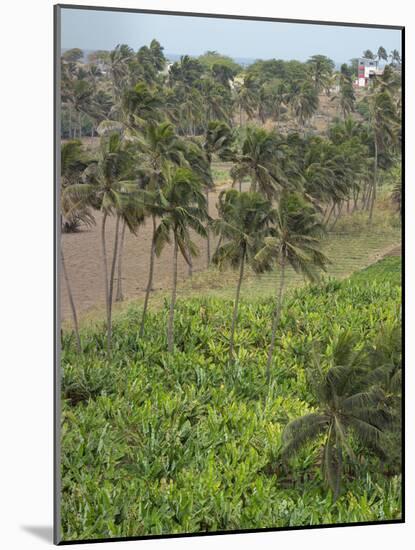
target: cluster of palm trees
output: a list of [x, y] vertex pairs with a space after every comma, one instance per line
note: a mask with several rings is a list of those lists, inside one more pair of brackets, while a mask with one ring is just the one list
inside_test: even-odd
[[391, 65], [398, 68], [401, 64], [401, 58], [400, 54], [398, 50], [394, 49], [388, 54], [386, 50], [383, 46], [380, 46], [375, 54], [369, 49], [363, 52], [363, 58], [374, 60], [377, 64], [381, 61], [387, 62], [389, 60]]
[[[109, 54], [96, 52], [97, 65], [88, 64], [91, 74], [100, 71], [106, 75], [106, 94], [111, 95], [111, 107], [96, 120], [95, 130], [100, 137], [100, 151], [95, 155], [84, 152], [81, 142], [73, 139], [62, 145], [62, 230], [76, 230], [82, 224], [95, 224], [94, 211], [100, 211], [101, 250], [105, 292], [108, 355], [111, 351], [113, 301], [122, 299], [122, 256], [126, 230], [136, 234], [143, 223], [149, 221], [152, 227], [148, 277], [139, 334], [143, 337], [154, 276], [155, 259], [168, 243], [172, 243], [172, 293], [167, 332], [168, 351], [173, 351], [178, 254], [182, 255], [192, 275], [193, 258], [199, 253], [192, 236], [196, 233], [206, 239], [206, 264], [239, 269], [239, 275], [230, 335], [229, 358], [233, 357], [240, 291], [246, 267], [259, 272], [277, 267], [281, 273], [272, 328], [267, 370], [269, 375], [281, 307], [286, 265], [291, 266], [312, 280], [328, 261], [320, 250], [320, 240], [325, 230], [333, 228], [343, 209], [367, 209], [372, 220], [379, 169], [390, 165], [399, 153], [400, 82], [395, 70], [388, 66], [365, 97], [366, 121], [358, 122], [349, 116], [353, 106], [342, 105], [345, 119], [332, 125], [326, 137], [295, 132], [285, 134], [253, 124], [238, 126], [223, 112], [232, 96], [249, 119], [257, 110], [259, 118], [266, 117], [271, 104], [275, 114], [288, 100], [295, 115], [304, 127], [318, 104], [318, 93], [330, 91], [334, 64], [324, 56], [313, 56], [307, 63], [270, 61], [254, 64], [239, 83], [235, 81], [236, 68], [214, 52], [209, 53], [211, 61], [208, 70], [196, 59], [184, 55], [165, 75], [166, 61], [159, 43], [153, 39], [149, 47], [143, 47], [137, 53], [123, 44]], [[79, 113], [92, 115], [87, 106], [97, 106], [91, 83], [78, 95], [80, 83], [88, 81], [79, 62], [80, 51], [68, 51], [63, 58], [62, 101]], [[212, 221], [209, 210], [209, 192], [213, 188], [212, 163], [215, 158], [230, 162], [233, 182], [240, 189], [227, 190], [220, 195], [218, 206], [219, 218]], [[209, 87], [219, 94], [217, 106], [203, 95], [203, 120], [189, 123], [187, 99], [193, 100]], [[64, 269], [78, 345], [81, 349], [76, 310], [67, 273]], [[109, 216], [115, 216], [115, 232], [112, 251], [108, 250], [106, 225]], [[346, 66], [341, 71], [344, 90], [350, 86], [351, 76]], [[287, 75], [287, 82], [277, 81], [269, 76], [279, 72]], [[218, 236], [216, 251], [211, 252], [211, 231]], [[249, 185], [248, 191], [241, 191], [244, 180]]]
[[[314, 55], [306, 62], [274, 60], [256, 62], [244, 69], [229, 58], [212, 51], [198, 58], [185, 55], [173, 64], [169, 64], [158, 41], [153, 39], [149, 46], [143, 46], [136, 53], [126, 44], [118, 45], [112, 52], [92, 52], [87, 63], [83, 61], [83, 52], [76, 48], [65, 52], [62, 56], [61, 73], [63, 113], [62, 125], [67, 138], [81, 137], [85, 134], [96, 135], [98, 125], [102, 120], [118, 118], [124, 90], [133, 88], [137, 81], [157, 90], [157, 96], [166, 108], [169, 118], [180, 135], [200, 135], [206, 132], [209, 121], [220, 120], [232, 126], [239, 120], [239, 124], [257, 120], [263, 123], [270, 119], [278, 129], [283, 121], [297, 120], [297, 130], [307, 128], [318, 109], [321, 93], [331, 96], [334, 90], [338, 91], [333, 97], [345, 117], [354, 110], [356, 98], [353, 89], [353, 81], [356, 77], [353, 65], [343, 64], [340, 71], [336, 71], [333, 61], [323, 55]], [[389, 59], [384, 48], [380, 47], [377, 56], [368, 50], [365, 54], [374, 59]], [[395, 51], [390, 54], [391, 66], [398, 67], [400, 63], [399, 53]]]

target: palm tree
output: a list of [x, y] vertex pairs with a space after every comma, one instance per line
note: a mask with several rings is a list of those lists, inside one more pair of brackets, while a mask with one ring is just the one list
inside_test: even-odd
[[77, 232], [82, 224], [89, 227], [95, 224], [95, 220], [87, 204], [81, 200], [76, 202], [69, 200], [69, 197], [64, 192], [66, 188], [80, 182], [90, 162], [85, 156], [82, 150], [82, 143], [78, 140], [71, 140], [61, 145], [61, 229], [62, 233]]
[[219, 84], [212, 78], [203, 78], [200, 84], [201, 93], [205, 114], [205, 118], [207, 125], [207, 131], [209, 131], [209, 123], [215, 121], [231, 122], [231, 118], [232, 104], [230, 90]]
[[138, 158], [141, 168], [146, 173], [145, 188], [149, 192], [145, 194], [144, 203], [145, 210], [152, 220], [152, 237], [150, 251], [149, 271], [139, 335], [143, 337], [150, 293], [152, 289], [154, 273], [155, 247], [155, 235], [157, 227], [157, 217], [163, 210], [160, 201], [160, 191], [165, 183], [164, 173], [168, 165], [172, 163], [177, 165], [186, 164], [184, 155], [186, 151], [185, 143], [176, 136], [172, 124], [168, 122], [147, 124], [142, 133], [138, 134], [134, 142], [138, 150]]
[[364, 447], [385, 458], [385, 431], [392, 419], [385, 406], [385, 395], [378, 387], [373, 387], [364, 365], [364, 359], [361, 354], [353, 352], [353, 340], [349, 332], [345, 332], [339, 338], [332, 357], [332, 364], [327, 371], [323, 370], [318, 359], [309, 377], [309, 382], [315, 396], [317, 407], [316, 412], [311, 413], [290, 422], [284, 429], [282, 457], [291, 457], [307, 444], [313, 441], [323, 439], [322, 454], [322, 467], [325, 479], [337, 500], [340, 492], [345, 453], [351, 460], [355, 458], [351, 441], [352, 436]]
[[181, 167], [167, 169], [165, 186], [160, 191], [162, 198], [164, 213], [155, 234], [155, 253], [159, 256], [166, 243], [170, 243], [173, 237], [173, 263], [172, 290], [168, 321], [167, 333], [168, 351], [172, 353], [174, 346], [174, 317], [177, 289], [177, 278], [178, 256], [179, 250], [187, 263], [189, 263], [188, 250], [193, 255], [197, 254], [198, 250], [195, 244], [191, 239], [189, 229], [193, 229], [199, 235], [206, 237], [206, 231], [203, 222], [207, 220], [206, 200], [203, 194], [199, 180], [190, 169]]
[[276, 220], [273, 229], [273, 235], [265, 238], [264, 244], [255, 257], [254, 267], [258, 271], [270, 270], [275, 262], [280, 270], [280, 277], [277, 298], [273, 318], [270, 344], [266, 368], [266, 377], [269, 384], [271, 366], [275, 344], [276, 334], [281, 314], [282, 301], [285, 282], [285, 268], [290, 265], [295, 271], [304, 275], [307, 279], [314, 281], [318, 279], [318, 270], [324, 270], [329, 260], [321, 251], [321, 238], [324, 234], [324, 228], [314, 207], [298, 192], [284, 192], [279, 201], [276, 211]]
[[145, 210], [143, 204], [143, 199], [137, 192], [137, 197], [132, 198], [121, 205], [119, 212], [122, 222], [122, 226], [118, 250], [117, 265], [117, 287], [115, 301], [123, 301], [124, 297], [122, 287], [122, 269], [124, 245], [126, 229], [127, 229], [136, 236], [138, 228], [145, 220]]
[[388, 59], [388, 55], [387, 52], [384, 47], [380, 46], [378, 49], [377, 54], [377, 61], [384, 60], [386, 63]]
[[269, 234], [270, 225], [274, 220], [274, 212], [269, 201], [263, 198], [258, 192], [241, 192], [231, 189], [220, 194], [218, 209], [222, 216], [212, 222], [212, 230], [226, 241], [218, 248], [213, 257], [213, 262], [221, 268], [228, 266], [234, 269], [239, 269], [239, 275], [235, 297], [230, 339], [229, 360], [233, 359], [234, 336], [237, 319], [241, 287], [243, 279], [245, 266], [252, 261], [262, 243], [265, 236]]
[[393, 66], [399, 66], [401, 63], [401, 58], [398, 50], [394, 49], [389, 55], [389, 57], [391, 60], [392, 67]]
[[339, 103], [345, 120], [350, 113], [354, 111], [354, 107], [356, 99], [351, 78], [349, 76], [342, 74], [340, 77], [340, 99]]
[[[209, 122], [205, 138], [204, 145], [203, 145], [211, 172], [211, 167], [214, 153], [224, 160], [229, 160], [233, 158], [234, 153], [232, 147], [234, 140], [234, 136], [231, 129], [226, 123], [217, 120]], [[208, 215], [209, 213], [209, 192], [213, 186], [213, 179], [211, 179], [212, 186], [209, 181], [205, 181], [205, 187], [204, 185]], [[209, 267], [211, 257], [209, 228], [207, 231], [207, 267]]]
[[364, 58], [374, 60], [375, 58], [375, 56], [373, 52], [372, 51], [368, 49], [363, 52], [363, 56]]
[[297, 119], [301, 127], [305, 130], [306, 123], [310, 121], [312, 117], [317, 110], [319, 102], [318, 95], [314, 86], [309, 81], [304, 81], [299, 87], [299, 88], [293, 91], [291, 95], [291, 105], [294, 115]]
[[373, 132], [374, 158], [373, 179], [369, 217], [369, 223], [371, 223], [373, 214], [373, 210], [376, 197], [378, 173], [378, 161], [379, 151], [386, 149], [397, 141], [399, 125], [399, 120], [397, 115], [396, 108], [390, 93], [386, 91], [379, 91], [375, 88], [372, 93], [368, 98], [370, 124]]
[[131, 76], [130, 65], [134, 58], [134, 51], [127, 44], [119, 44], [110, 52], [109, 61], [109, 65], [114, 97], [116, 102], [118, 103], [123, 93], [130, 85]]
[[[73, 231], [77, 229], [80, 223], [90, 226], [95, 224], [95, 220], [89, 209], [87, 202], [83, 200], [71, 201], [65, 190], [78, 183], [81, 176], [88, 164], [83, 157], [82, 152], [82, 145], [80, 141], [75, 140], [67, 142], [61, 146], [61, 221], [62, 232]], [[62, 269], [67, 290], [76, 339], [78, 352], [82, 351], [77, 313], [69, 277], [63, 251], [61, 244], [61, 257]]]
[[[102, 212], [101, 231], [101, 241], [107, 320], [107, 353], [111, 354], [112, 322], [113, 288], [116, 263], [118, 251], [119, 229], [122, 211], [126, 203], [130, 201], [137, 188], [130, 180], [131, 172], [131, 156], [124, 147], [119, 133], [112, 133], [111, 135], [101, 138], [101, 144], [100, 157], [96, 166], [96, 171], [92, 178], [92, 183], [86, 183], [69, 186], [65, 191], [66, 196], [75, 202], [80, 200]], [[114, 244], [111, 262], [109, 267], [106, 239], [106, 224], [108, 216], [116, 214], [116, 220]]]
[[246, 172], [249, 176], [251, 180], [251, 190], [255, 192], [258, 191], [264, 195], [269, 201], [277, 197], [278, 191], [289, 183], [279, 162], [281, 153], [280, 140], [275, 132], [269, 132], [261, 127], [251, 126], [247, 128], [245, 139], [242, 145], [241, 157], [240, 162], [245, 166]]
[[[200, 142], [193, 141], [189, 141], [186, 145], [185, 158], [191, 169], [199, 179], [206, 193], [206, 189], [211, 189], [213, 186], [213, 181], [210, 163], [205, 150]], [[189, 276], [192, 276], [193, 265], [191, 252], [188, 252], [189, 262]], [[206, 206], [209, 214], [209, 205], [207, 199]]]
[[241, 127], [243, 122], [242, 117], [244, 112], [250, 120], [254, 115], [256, 105], [255, 86], [252, 77], [247, 76], [242, 83], [235, 84], [234, 101], [234, 105], [238, 108], [239, 112], [239, 120]]
[[306, 62], [310, 69], [315, 91], [318, 93], [327, 88], [327, 84], [331, 77], [334, 67], [334, 62], [330, 59], [323, 55], [314, 55]]

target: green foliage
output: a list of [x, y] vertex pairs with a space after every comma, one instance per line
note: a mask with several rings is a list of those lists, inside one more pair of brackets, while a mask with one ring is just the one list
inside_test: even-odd
[[[401, 516], [401, 486], [399, 469], [393, 470], [388, 462], [381, 463], [354, 440], [350, 444], [358, 460], [345, 471], [343, 492], [335, 503], [325, 487], [319, 467], [319, 442], [310, 444], [294, 458], [289, 468], [280, 461], [283, 428], [290, 420], [314, 412], [316, 403], [305, 374], [318, 344], [323, 369], [329, 366], [336, 355], [336, 343], [345, 330], [353, 333], [354, 350], [374, 350], [379, 344], [379, 327], [386, 323], [399, 324], [399, 258], [389, 258], [341, 283], [333, 280], [299, 289], [285, 297], [269, 387], [265, 377], [266, 351], [270, 334], [269, 320], [274, 307], [272, 300], [241, 301], [239, 325], [235, 337], [235, 361], [228, 365], [228, 349], [232, 310], [230, 301], [206, 298], [178, 301], [175, 325], [175, 354], [167, 354], [164, 330], [168, 313], [168, 303], [161, 312], [149, 314], [146, 340], [137, 337], [141, 311], [133, 305], [114, 322], [112, 362], [105, 359], [105, 332], [99, 326], [82, 330], [84, 356], [81, 361], [69, 336], [64, 335], [62, 359], [62, 530], [64, 539], [90, 538], [324, 524], [395, 519]], [[383, 348], [381, 355], [396, 353], [396, 339], [394, 345]], [[399, 442], [391, 443], [399, 455]]]

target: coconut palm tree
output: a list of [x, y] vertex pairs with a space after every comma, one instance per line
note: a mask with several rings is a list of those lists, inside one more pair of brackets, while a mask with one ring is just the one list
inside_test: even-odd
[[330, 80], [332, 73], [334, 69], [334, 62], [330, 59], [323, 55], [313, 55], [307, 62], [311, 72], [311, 76], [314, 86], [315, 91], [318, 93], [327, 88], [327, 84]]
[[398, 50], [394, 49], [389, 55], [389, 57], [391, 61], [392, 66], [394, 66], [395, 67], [400, 65], [401, 63], [401, 58]]
[[323, 441], [322, 450], [322, 471], [336, 501], [340, 493], [345, 455], [353, 461], [355, 456], [351, 439], [357, 440], [359, 444], [385, 459], [385, 431], [393, 420], [385, 405], [385, 395], [379, 387], [374, 387], [365, 367], [364, 357], [360, 354], [353, 352], [353, 339], [347, 331], [337, 339], [329, 370], [323, 370], [319, 356], [315, 357], [314, 367], [309, 374], [309, 382], [316, 399], [317, 410], [290, 422], [284, 429], [282, 456], [288, 458], [294, 455], [306, 445], [316, 440]]
[[318, 110], [319, 101], [317, 92], [314, 85], [308, 81], [304, 81], [300, 86], [291, 93], [291, 106], [294, 116], [297, 118], [298, 122], [305, 132], [305, 126], [307, 122], [309, 122], [314, 114]]
[[90, 162], [85, 156], [82, 150], [82, 143], [78, 140], [71, 140], [61, 145], [61, 229], [62, 233], [68, 233], [78, 231], [82, 225], [89, 227], [95, 224], [95, 220], [88, 205], [83, 200], [75, 202], [69, 200], [68, 195], [64, 193], [64, 190], [71, 185], [79, 183]]
[[123, 256], [125, 236], [127, 228], [132, 234], [137, 235], [137, 231], [140, 225], [142, 225], [145, 219], [145, 214], [146, 212], [143, 203], [143, 197], [137, 191], [137, 196], [129, 198], [131, 199], [123, 203], [118, 211], [122, 221], [121, 233], [119, 243], [117, 259], [117, 285], [115, 301], [123, 301], [124, 297], [122, 287], [122, 282], [123, 278], [122, 274]]
[[281, 189], [288, 185], [288, 181], [279, 161], [282, 153], [281, 141], [275, 132], [270, 132], [262, 128], [250, 125], [247, 129], [245, 138], [242, 144], [242, 148], [240, 162], [245, 168], [251, 180], [251, 191], [255, 192], [257, 191], [264, 195], [269, 200], [275, 199]]
[[271, 365], [275, 346], [276, 334], [281, 314], [282, 301], [285, 282], [285, 273], [286, 267], [290, 266], [297, 272], [302, 274], [311, 281], [317, 280], [319, 270], [325, 270], [328, 259], [321, 251], [321, 238], [324, 234], [324, 229], [319, 216], [312, 204], [307, 201], [299, 192], [286, 192], [282, 194], [277, 206], [275, 224], [273, 228], [273, 235], [265, 238], [264, 244], [255, 256], [254, 267], [258, 271], [270, 270], [274, 262], [278, 266], [280, 273], [278, 290], [271, 331], [271, 341], [269, 349], [266, 370], [267, 382], [270, 378]]
[[[202, 185], [204, 190], [213, 188], [213, 181], [210, 163], [205, 150], [200, 142], [194, 141], [188, 141], [186, 145], [185, 158], [191, 169], [197, 176]], [[191, 252], [189, 251], [188, 255], [189, 261], [189, 276], [192, 276], [193, 265]], [[208, 201], [207, 203], [207, 209], [209, 212]]]
[[[88, 164], [82, 154], [82, 145], [80, 141], [74, 140], [61, 145], [61, 227], [62, 232], [76, 231], [81, 223], [87, 226], [95, 225], [95, 220], [86, 201], [81, 198], [75, 201], [71, 200], [65, 190], [78, 183], [81, 176]], [[61, 244], [61, 259], [62, 269], [67, 290], [76, 339], [78, 352], [82, 351], [77, 313], [69, 277], [63, 251]]]
[[[122, 210], [132, 198], [137, 188], [136, 184], [131, 182], [132, 157], [124, 146], [119, 133], [113, 133], [108, 136], [101, 138], [100, 156], [96, 165], [95, 173], [91, 174], [92, 183], [86, 183], [69, 186], [65, 191], [67, 198], [75, 202], [80, 200], [102, 212], [101, 229], [101, 241], [107, 320], [107, 353], [111, 354], [113, 290], [115, 270], [118, 251], [119, 231]], [[111, 214], [116, 216], [115, 234], [113, 252], [110, 265], [109, 263], [106, 239], [106, 221]]]
[[119, 44], [110, 52], [109, 59], [109, 66], [114, 97], [116, 102], [118, 103], [123, 93], [131, 84], [131, 76], [130, 65], [134, 58], [134, 51], [127, 44]]
[[376, 57], [377, 57], [377, 62], [381, 61], [379, 60], [384, 60], [386, 63], [388, 59], [388, 55], [386, 50], [384, 47], [380, 46], [378, 49]]
[[373, 134], [374, 154], [373, 179], [370, 208], [369, 213], [369, 224], [372, 222], [373, 210], [376, 198], [378, 174], [378, 161], [379, 153], [394, 145], [398, 141], [399, 121], [397, 114], [396, 108], [391, 95], [388, 91], [379, 91], [375, 88], [372, 93], [368, 98], [369, 114], [369, 121]]
[[160, 191], [164, 212], [155, 234], [155, 253], [159, 256], [166, 243], [173, 242], [172, 285], [172, 291], [169, 312], [167, 332], [168, 351], [172, 353], [174, 346], [174, 315], [177, 291], [177, 279], [178, 257], [179, 251], [187, 263], [189, 263], [188, 250], [193, 256], [198, 253], [197, 247], [191, 239], [189, 231], [191, 229], [201, 236], [206, 237], [206, 231], [204, 223], [207, 219], [206, 201], [198, 178], [190, 169], [182, 167], [167, 167], [165, 175], [165, 185]]
[[217, 250], [212, 258], [213, 262], [221, 268], [228, 266], [234, 269], [239, 269], [239, 274], [233, 312], [230, 339], [229, 358], [230, 362], [233, 357], [235, 328], [237, 321], [240, 293], [246, 264], [251, 262], [258, 251], [264, 239], [269, 233], [270, 224], [274, 221], [274, 211], [269, 201], [256, 192], [241, 192], [231, 189], [221, 193], [219, 199], [219, 205], [218, 209], [222, 217], [213, 221], [211, 225], [215, 234], [223, 238], [224, 242]]
[[168, 122], [150, 123], [146, 125], [143, 132], [136, 135], [134, 143], [138, 151], [138, 161], [142, 171], [147, 175], [143, 180], [147, 192], [144, 199], [144, 207], [147, 214], [152, 220], [152, 238], [150, 248], [149, 270], [139, 334], [143, 337], [150, 293], [152, 289], [154, 273], [155, 247], [155, 235], [157, 227], [157, 218], [162, 209], [160, 191], [165, 183], [165, 171], [168, 165], [172, 163], [176, 165], [186, 164], [185, 156], [186, 144], [176, 136], [172, 124]]
[[356, 98], [353, 87], [352, 79], [346, 75], [342, 74], [340, 77], [340, 85], [339, 101], [340, 107], [342, 111], [344, 120], [354, 111], [354, 107]]
[[[234, 136], [232, 131], [226, 122], [216, 120], [209, 122], [203, 146], [209, 165], [210, 171], [214, 153], [224, 160], [231, 160], [234, 155], [232, 148], [234, 141]], [[209, 215], [209, 193], [213, 186], [213, 179], [211, 179], [212, 185], [209, 185], [210, 182], [206, 180], [204, 187], [207, 207]], [[209, 228], [207, 231], [207, 267], [209, 267], [211, 258]]]
[[247, 76], [242, 83], [235, 83], [234, 98], [234, 102], [235, 106], [239, 111], [239, 122], [242, 127], [243, 121], [243, 112], [250, 119], [254, 116], [256, 104], [255, 88], [254, 83], [252, 77]]

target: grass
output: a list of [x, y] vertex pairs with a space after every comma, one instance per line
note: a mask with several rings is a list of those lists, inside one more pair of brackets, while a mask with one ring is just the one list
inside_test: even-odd
[[242, 300], [236, 336], [236, 361], [229, 366], [227, 359], [231, 314], [227, 302], [217, 296], [181, 298], [178, 303], [176, 318], [176, 349], [174, 355], [166, 352], [165, 330], [168, 308], [150, 312], [145, 339], [138, 339], [139, 306], [132, 304], [115, 319], [111, 362], [105, 358], [105, 333], [96, 326], [81, 330], [85, 353], [80, 359], [68, 334], [64, 336], [62, 359], [62, 531], [64, 540], [142, 535], [357, 522], [400, 518], [401, 511], [401, 485], [399, 473], [384, 472], [385, 466], [370, 455], [359, 452], [359, 467], [350, 472], [339, 500], [334, 504], [321, 478], [316, 447], [312, 444], [286, 467], [279, 463], [282, 430], [289, 420], [313, 410], [313, 398], [309, 390], [305, 374], [315, 343], [319, 344], [325, 361], [330, 361], [333, 344], [344, 329], [351, 329], [356, 336], [358, 348], [373, 346], [382, 327], [399, 323], [398, 308], [401, 298], [399, 257], [389, 257], [343, 281], [333, 280], [289, 292], [285, 298], [270, 386], [265, 383], [265, 367], [273, 302], [259, 293]]

